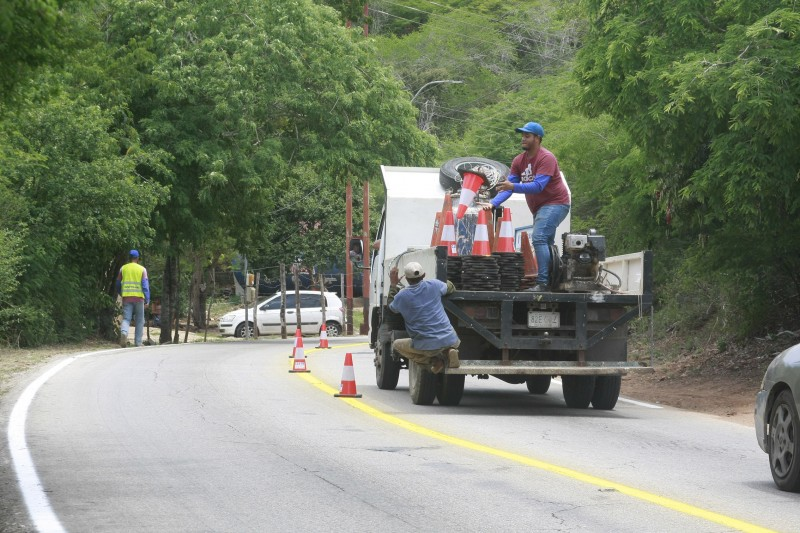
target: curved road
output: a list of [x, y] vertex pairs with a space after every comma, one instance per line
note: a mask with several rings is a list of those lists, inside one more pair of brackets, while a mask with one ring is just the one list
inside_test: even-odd
[[[613, 412], [567, 409], [556, 382], [546, 396], [529, 395], [525, 386], [469, 377], [460, 407], [413, 406], [408, 395], [406, 370], [396, 391], [381, 391], [375, 385], [372, 354], [363, 337], [331, 340], [332, 350], [305, 349], [310, 374], [289, 373], [292, 341], [274, 341], [192, 344], [106, 351], [62, 359], [45, 369], [38, 380], [7, 395], [0, 411], [7, 442], [1, 451], [0, 531], [383, 531], [708, 531], [800, 531], [800, 495], [783, 493], [773, 487], [766, 456], [757, 446], [753, 429], [705, 415], [620, 401]], [[341, 381], [345, 352], [352, 352], [359, 399], [333, 398]]]

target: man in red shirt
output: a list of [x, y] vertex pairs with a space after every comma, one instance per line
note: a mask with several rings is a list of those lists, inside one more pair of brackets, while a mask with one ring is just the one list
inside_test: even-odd
[[550, 247], [555, 241], [555, 233], [559, 225], [566, 217], [570, 210], [571, 198], [570, 191], [561, 173], [555, 156], [541, 145], [545, 130], [539, 123], [529, 122], [515, 131], [522, 134], [521, 145], [524, 151], [514, 158], [507, 181], [500, 182], [495, 187], [498, 193], [490, 202], [479, 204], [485, 209], [495, 209], [514, 193], [525, 194], [527, 203], [534, 217], [532, 242], [538, 265], [537, 284], [528, 291], [545, 292], [550, 291]]

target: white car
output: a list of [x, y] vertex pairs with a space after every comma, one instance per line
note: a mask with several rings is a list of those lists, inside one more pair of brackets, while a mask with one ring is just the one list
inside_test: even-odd
[[[280, 312], [280, 293], [277, 293], [248, 311], [248, 325], [250, 329], [250, 336], [254, 335], [254, 314], [258, 324], [259, 335], [280, 334], [281, 329]], [[322, 310], [319, 291], [299, 291], [301, 312], [301, 330], [303, 334], [319, 334], [322, 326]], [[329, 337], [334, 337], [340, 335], [343, 329], [344, 319], [344, 309], [342, 301], [335, 293], [325, 292], [326, 306], [326, 332]], [[222, 336], [245, 337], [245, 309], [239, 309], [223, 316], [219, 323], [219, 331]], [[294, 292], [286, 292], [285, 316], [287, 331], [290, 335], [294, 335], [297, 327], [296, 302]]]
[[755, 426], [757, 439], [761, 448], [769, 454], [770, 467], [774, 481], [778, 488], [785, 491], [800, 492], [800, 405], [800, 343], [784, 351], [773, 360], [767, 369], [760, 388], [756, 396], [755, 411]]

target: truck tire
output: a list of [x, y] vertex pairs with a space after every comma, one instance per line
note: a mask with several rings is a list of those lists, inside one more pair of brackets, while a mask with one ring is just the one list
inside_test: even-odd
[[462, 186], [462, 177], [458, 170], [468, 169], [471, 167], [490, 167], [487, 186], [492, 196], [495, 194], [495, 185], [501, 181], [506, 180], [511, 170], [505, 165], [496, 161], [480, 157], [461, 157], [446, 161], [440, 168], [439, 182], [444, 189], [452, 192], [459, 191]]
[[441, 374], [437, 376], [437, 391], [436, 395], [440, 405], [453, 406], [459, 405], [463, 395], [466, 375], [460, 374]]
[[412, 401], [416, 405], [431, 405], [436, 397], [437, 387], [437, 376], [431, 372], [428, 368], [412, 361], [409, 361], [409, 391]]
[[609, 376], [597, 376], [595, 382], [595, 387], [591, 402], [595, 409], [605, 410], [609, 410], [613, 409], [619, 397], [621, 386], [621, 376], [617, 375], [611, 375]]
[[562, 375], [562, 386], [564, 399], [568, 407], [579, 409], [587, 409], [593, 397], [595, 388], [595, 376]]
[[400, 363], [392, 358], [392, 342], [385, 342], [377, 346], [375, 352], [376, 383], [380, 390], [394, 390], [398, 383], [400, 371]]
[[534, 394], [545, 394], [549, 389], [551, 382], [551, 376], [547, 375], [536, 375], [526, 378], [526, 385], [529, 393]]

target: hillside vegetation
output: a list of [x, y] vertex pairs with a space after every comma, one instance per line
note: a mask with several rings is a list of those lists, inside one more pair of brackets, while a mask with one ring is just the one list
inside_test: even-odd
[[[274, 277], [278, 263], [301, 262], [306, 269], [327, 269], [344, 263], [344, 184], [354, 184], [356, 210], [360, 209], [360, 183], [377, 180], [380, 165], [436, 165], [455, 156], [480, 155], [508, 163], [520, 149], [515, 127], [534, 119], [545, 127], [544, 145], [556, 154], [573, 192], [572, 228], [596, 228], [608, 238], [611, 255], [651, 248], [656, 256], [656, 337], [709, 338], [718, 349], [781, 332], [800, 333], [800, 221], [800, 123], [800, 7], [788, 0], [693, 2], [617, 1], [378, 0], [367, 5], [349, 0], [125, 1], [40, 0], [7, 2], [0, 10], [0, 66], [7, 73], [0, 88], [0, 246], [0, 341], [15, 347], [114, 335], [113, 279], [129, 248], [140, 248], [166, 312], [185, 316], [186, 302], [237, 257], [246, 256], [252, 268]], [[370, 190], [374, 209], [381, 195], [377, 182]]]

